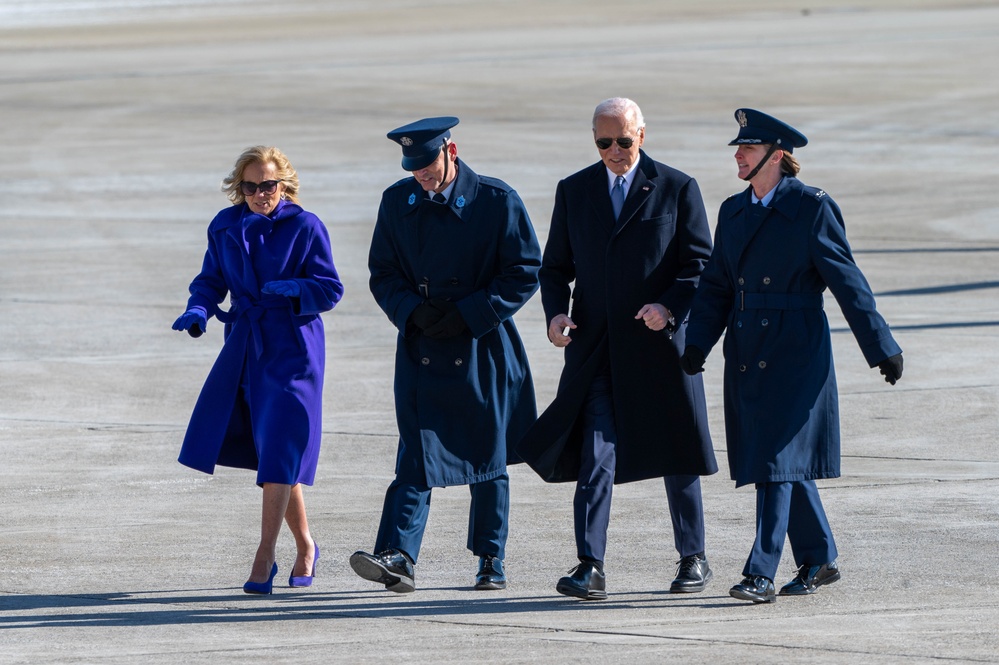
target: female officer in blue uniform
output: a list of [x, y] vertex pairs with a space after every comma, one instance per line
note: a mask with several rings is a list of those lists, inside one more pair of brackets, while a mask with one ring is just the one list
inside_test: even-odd
[[757, 535], [740, 582], [729, 591], [733, 597], [756, 602], [775, 602], [774, 579], [787, 535], [799, 573], [779, 591], [781, 595], [805, 595], [840, 578], [836, 547], [814, 480], [840, 476], [840, 447], [838, 401], [829, 325], [823, 309], [822, 293], [827, 287], [836, 299], [870, 367], [877, 367], [893, 386], [902, 374], [902, 352], [876, 308], [871, 289], [851, 254], [840, 209], [825, 192], [797, 180], [799, 166], [791, 151], [808, 143], [804, 135], [777, 119], [753, 109], [739, 109], [735, 115], [741, 128], [734, 144], [739, 177], [751, 186], [726, 200], [720, 208], [713, 253], [703, 274], [692, 305], [682, 366], [689, 375], [702, 371], [705, 358], [725, 330], [724, 398], [729, 467], [737, 486], [754, 483], [757, 491]]
[[356, 573], [397, 593], [415, 590], [414, 570], [427, 520], [432, 487], [469, 485], [471, 494], [467, 548], [480, 558], [475, 589], [502, 589], [506, 584], [503, 566], [509, 508], [507, 462], [519, 461], [510, 450], [536, 418], [536, 400], [526, 353], [512, 317], [537, 290], [541, 251], [525, 207], [517, 193], [500, 180], [477, 175], [459, 158], [449, 130], [459, 122], [454, 116], [424, 119], [389, 132], [388, 137], [402, 146], [402, 167], [413, 175], [393, 184], [383, 194], [369, 254], [370, 288], [379, 306], [398, 329], [394, 387], [399, 439], [395, 479], [387, 490], [373, 555], [359, 550], [349, 560]]

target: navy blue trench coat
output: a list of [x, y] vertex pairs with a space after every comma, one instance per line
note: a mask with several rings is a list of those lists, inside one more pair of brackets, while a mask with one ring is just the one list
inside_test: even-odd
[[[683, 323], [711, 249], [711, 236], [699, 187], [692, 177], [651, 159], [642, 151], [637, 173], [615, 225], [605, 165], [600, 161], [558, 183], [554, 209], [540, 277], [546, 324], [560, 313], [568, 314], [578, 328], [572, 330], [556, 397], [518, 446], [518, 452], [542, 478], [549, 482], [577, 482], [582, 441], [580, 422], [585, 396], [598, 371], [609, 359], [617, 436], [615, 484], [676, 474], [707, 475], [718, 471], [708, 427], [702, 377], [689, 377], [679, 367], [686, 327]], [[680, 325], [671, 331], [653, 331], [634, 317], [644, 304], [662, 303]]]
[[[225, 343], [207, 378], [194, 409], [178, 460], [183, 464], [206, 473], [213, 473], [215, 464], [257, 470], [257, 483], [313, 484], [320, 447], [325, 356], [324, 328], [319, 314], [333, 308], [344, 292], [333, 262], [328, 232], [319, 218], [296, 204], [282, 200], [269, 218], [252, 212], [245, 203], [221, 210], [208, 227], [208, 245], [201, 273], [191, 282], [188, 309], [199, 307], [225, 323]], [[273, 280], [296, 280], [302, 293], [294, 298], [260, 293], [260, 287]], [[217, 307], [228, 293], [232, 307], [226, 312]]]
[[713, 253], [701, 279], [691, 311], [686, 343], [708, 354], [723, 333], [725, 418], [730, 474], [737, 485], [839, 477], [840, 473], [840, 442], [838, 398], [829, 325], [823, 307], [823, 291], [828, 287], [838, 303], [870, 367], [902, 351], [876, 308], [870, 286], [853, 259], [840, 209], [823, 190], [806, 186], [795, 177], [787, 176], [780, 181], [769, 209], [751, 203], [749, 189], [726, 200], [720, 208]]
[[[383, 193], [369, 254], [370, 286], [374, 299], [398, 329], [394, 386], [399, 442], [396, 470], [399, 480], [433, 487], [469, 484], [493, 479], [505, 473], [507, 464], [519, 461], [511, 449], [536, 416], [536, 400], [527, 355], [512, 317], [537, 290], [541, 251], [527, 212], [518, 194], [502, 181], [477, 175], [459, 158], [455, 183], [446, 206], [429, 201], [418, 182], [412, 177], [397, 182]], [[407, 321], [414, 309], [426, 299], [445, 298], [455, 302], [468, 328], [458, 336], [447, 339], [428, 338]]]

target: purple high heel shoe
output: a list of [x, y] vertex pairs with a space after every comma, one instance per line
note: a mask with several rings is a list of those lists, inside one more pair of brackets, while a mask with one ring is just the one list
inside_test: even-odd
[[273, 580], [276, 575], [278, 568], [276, 561], [272, 567], [268, 581], [262, 583], [247, 581], [243, 586], [244, 592], [250, 594], [272, 594]]
[[320, 557], [320, 551], [317, 543], [314, 543], [315, 552], [312, 567], [312, 575], [306, 576], [290, 576], [288, 582], [289, 587], [309, 587], [313, 584], [313, 579], [316, 574], [316, 569], [317, 563]]

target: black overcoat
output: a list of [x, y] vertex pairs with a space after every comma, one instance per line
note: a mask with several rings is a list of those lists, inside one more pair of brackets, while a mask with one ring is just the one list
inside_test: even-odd
[[[606, 168], [601, 161], [559, 182], [551, 224], [539, 277], [547, 325], [557, 314], [567, 313], [578, 327], [570, 332], [572, 342], [564, 348], [565, 363], [556, 398], [520, 442], [517, 452], [548, 482], [577, 481], [582, 436], [579, 423], [585, 396], [596, 373], [609, 358], [618, 441], [615, 484], [675, 474], [710, 474], [718, 471], [708, 429], [702, 377], [684, 375], [678, 363], [684, 347], [685, 317], [713, 245], [702, 198], [694, 178], [653, 160], [642, 151], [638, 168], [617, 224], [613, 216]], [[636, 315], [643, 305], [658, 302], [670, 310], [679, 324], [670, 331], [651, 331]]]

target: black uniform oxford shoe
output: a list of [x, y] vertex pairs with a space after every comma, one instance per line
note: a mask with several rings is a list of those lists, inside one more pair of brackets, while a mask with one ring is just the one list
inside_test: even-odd
[[797, 575], [788, 583], [780, 589], [779, 595], [808, 595], [814, 593], [819, 586], [835, 582], [842, 578], [835, 561], [829, 563], [816, 566], [801, 565], [798, 569]]
[[407, 593], [415, 590], [415, 577], [414, 564], [405, 553], [396, 549], [389, 549], [374, 555], [359, 550], [350, 556], [350, 564], [353, 570], [362, 578], [384, 584], [387, 590], [402, 593]]
[[713, 576], [704, 553], [682, 557], [678, 564], [676, 577], [671, 584], [670, 593], [690, 593], [703, 591]]
[[729, 592], [730, 596], [742, 600], [747, 600], [757, 603], [772, 603], [776, 601], [775, 587], [772, 581], [766, 577], [752, 575], [754, 576], [747, 576], [738, 584], [732, 587]]
[[570, 575], [561, 578], [556, 585], [556, 590], [561, 594], [587, 600], [598, 600], [608, 598], [605, 589], [605, 576], [601, 565], [592, 561], [583, 561], [570, 571]]
[[502, 560], [491, 555], [480, 556], [478, 572], [476, 576], [474, 588], [477, 590], [497, 590], [506, 588], [506, 578], [504, 573]]

